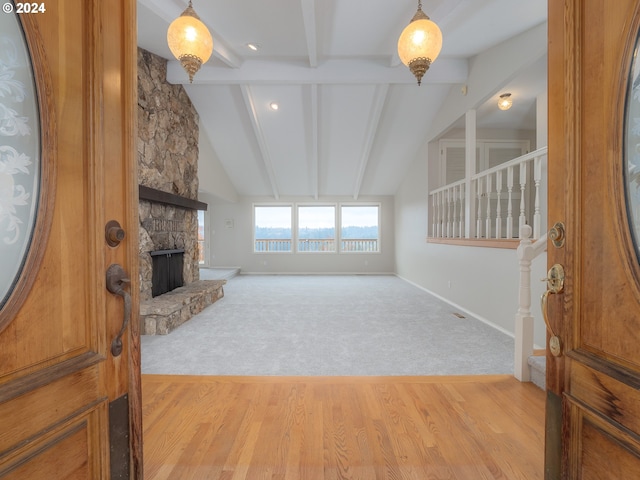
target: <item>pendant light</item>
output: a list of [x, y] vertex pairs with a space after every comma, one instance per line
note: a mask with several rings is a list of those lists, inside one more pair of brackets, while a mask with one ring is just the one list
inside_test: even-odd
[[210, 32], [193, 9], [191, 0], [189, 0], [188, 6], [177, 19], [174, 20], [170, 25], [167, 32], [167, 41], [170, 49], [174, 56], [180, 61], [182, 66], [188, 74], [191, 83], [195, 74], [200, 68], [211, 56], [213, 49], [213, 40]]
[[422, 2], [419, 0], [417, 11], [408, 26], [404, 29], [399, 38], [398, 43], [398, 53], [401, 60], [410, 70], [415, 76], [419, 86], [423, 76], [430, 66], [436, 59], [439, 54], [442, 47], [442, 34], [440, 29], [437, 24], [430, 20], [428, 16], [422, 11]]

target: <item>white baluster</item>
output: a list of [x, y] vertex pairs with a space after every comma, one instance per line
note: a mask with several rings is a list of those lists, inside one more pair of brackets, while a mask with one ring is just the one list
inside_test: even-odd
[[512, 202], [513, 186], [514, 185], [513, 178], [513, 167], [511, 166], [507, 168], [507, 190], [508, 194], [507, 217], [507, 232], [506, 236], [510, 239], [513, 238], [513, 206]]
[[539, 238], [540, 234], [541, 219], [540, 206], [540, 186], [542, 175], [542, 158], [539, 156], [534, 158], [534, 182], [535, 194], [534, 207], [533, 230], [533, 238], [535, 239]]
[[486, 207], [485, 230], [485, 236], [488, 240], [488, 238], [492, 238], [491, 217], [491, 204], [492, 182], [492, 175], [490, 174], [485, 177], [486, 187]]
[[525, 207], [525, 191], [527, 180], [527, 166], [528, 162], [524, 162], [520, 164], [520, 180], [519, 178], [520, 186], [520, 206], [519, 225], [519, 229], [526, 224]]
[[432, 212], [432, 237], [436, 237], [437, 235], [437, 221], [436, 200], [436, 194], [431, 194]]
[[476, 230], [476, 238], [482, 238], [482, 183], [481, 178], [476, 179], [477, 199], [477, 205]]
[[461, 238], [465, 236], [465, 229], [464, 227], [465, 223], [464, 214], [465, 204], [464, 200], [465, 196], [465, 186], [461, 184], [459, 188], [460, 209], [459, 224], [459, 237]]
[[444, 237], [445, 235], [444, 222], [445, 224], [445, 196], [444, 191], [439, 192], [440, 200], [439, 198], [440, 211], [440, 221], [439, 225], [440, 237]]
[[452, 224], [451, 217], [451, 190], [447, 188], [446, 192], [447, 218], [446, 217], [447, 222], [446, 229], [446, 237], [449, 238], [451, 237], [451, 228]]
[[501, 202], [502, 180], [502, 170], [498, 170], [496, 173], [496, 189], [497, 197], [496, 220], [496, 227], [495, 238], [502, 238], [502, 217]]
[[435, 194], [436, 196], [436, 237], [440, 237], [441, 236], [440, 223], [440, 191]]
[[440, 206], [440, 222], [438, 225], [438, 229], [440, 233], [438, 236], [442, 238], [443, 236], [444, 238], [444, 192], [440, 192], [439, 194], [440, 198], [439, 197], [438, 203]]
[[452, 197], [452, 237], [455, 238], [457, 237], [457, 229], [458, 225], [457, 218], [457, 198], [458, 200], [457, 191], [458, 186], [454, 186], [451, 193]]

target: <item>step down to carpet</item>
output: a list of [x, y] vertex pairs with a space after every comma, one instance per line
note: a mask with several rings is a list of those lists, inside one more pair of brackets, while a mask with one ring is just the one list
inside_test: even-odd
[[141, 335], [165, 335], [184, 323], [198, 313], [224, 296], [223, 286], [226, 284], [226, 280], [200, 280], [140, 303], [140, 321]]
[[546, 357], [543, 355], [536, 355], [528, 358], [528, 363], [530, 370], [530, 378], [533, 383], [543, 390], [546, 390]]
[[240, 274], [240, 267], [200, 267], [199, 272], [200, 279], [207, 280], [228, 280]]

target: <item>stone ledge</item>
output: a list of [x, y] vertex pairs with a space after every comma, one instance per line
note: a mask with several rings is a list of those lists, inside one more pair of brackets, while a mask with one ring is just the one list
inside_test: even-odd
[[224, 296], [223, 286], [227, 280], [199, 280], [186, 286], [180, 287], [172, 291], [140, 303], [141, 335], [163, 335], [167, 334], [216, 301]]

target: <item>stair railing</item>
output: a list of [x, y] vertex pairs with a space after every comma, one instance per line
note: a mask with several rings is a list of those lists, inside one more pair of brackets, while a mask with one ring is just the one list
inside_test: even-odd
[[521, 225], [519, 231], [521, 240], [517, 250], [520, 271], [519, 290], [519, 307], [515, 317], [515, 327], [514, 331], [515, 339], [514, 375], [519, 381], [526, 382], [530, 381], [530, 373], [527, 359], [533, 354], [534, 336], [534, 318], [531, 311], [531, 264], [533, 260], [547, 249], [547, 237], [546, 233], [536, 241], [532, 242], [531, 238], [533, 231], [530, 225]]

